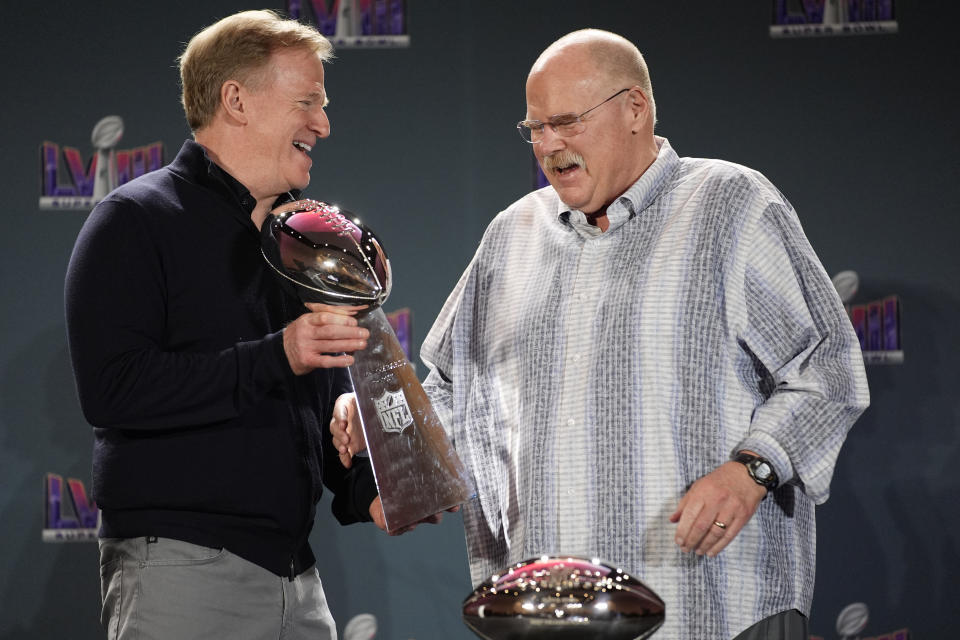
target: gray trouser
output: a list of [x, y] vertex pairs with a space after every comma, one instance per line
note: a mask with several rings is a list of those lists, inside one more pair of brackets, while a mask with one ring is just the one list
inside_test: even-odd
[[770, 616], [758, 622], [737, 636], [734, 640], [807, 640], [808, 636], [807, 625], [807, 618], [800, 612], [794, 609]]
[[103, 603], [101, 620], [110, 640], [230, 639], [336, 640], [336, 630], [316, 568], [312, 567], [291, 581], [280, 577], [225, 550], [204, 547], [166, 538], [132, 538], [128, 539], [101, 539], [100, 544], [101, 591]]

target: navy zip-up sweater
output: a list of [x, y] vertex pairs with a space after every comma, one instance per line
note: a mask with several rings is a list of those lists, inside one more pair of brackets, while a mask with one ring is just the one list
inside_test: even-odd
[[377, 491], [367, 460], [360, 458], [349, 472], [340, 465], [327, 428], [334, 398], [351, 387], [345, 370], [318, 370], [302, 377], [292, 374], [282, 346], [282, 328], [307, 310], [278, 284], [261, 255], [259, 233], [249, 217], [255, 203], [248, 190], [208, 159], [202, 147], [189, 139], [171, 164], [119, 187], [96, 206], [81, 230], [67, 272], [65, 293], [68, 339], [82, 410], [94, 429], [92, 494], [102, 512], [101, 537], [161, 536], [226, 549], [279, 575], [299, 574], [315, 561], [307, 540], [324, 483], [334, 494], [333, 511], [342, 524], [370, 519], [368, 508]]

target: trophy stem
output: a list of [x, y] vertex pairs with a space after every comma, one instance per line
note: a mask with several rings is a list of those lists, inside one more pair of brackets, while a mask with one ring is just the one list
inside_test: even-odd
[[407, 359], [383, 311], [378, 307], [358, 316], [358, 324], [370, 331], [367, 350], [354, 353], [355, 363], [348, 368], [356, 394], [369, 455], [380, 496], [388, 531], [392, 532], [464, 502], [471, 496], [469, 478], [462, 463], [455, 452], [410, 363]]

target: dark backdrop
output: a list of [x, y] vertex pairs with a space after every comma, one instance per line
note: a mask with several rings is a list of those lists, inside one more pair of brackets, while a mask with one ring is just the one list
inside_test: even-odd
[[[768, 37], [769, 2], [509, 0], [410, 0], [411, 47], [393, 50], [340, 50], [327, 75], [333, 136], [317, 147], [310, 195], [354, 209], [386, 240], [397, 279], [387, 310], [412, 307], [416, 349], [494, 214], [530, 188], [532, 159], [512, 127], [524, 114], [523, 86], [528, 67], [545, 45], [572, 29], [591, 26], [614, 30], [637, 42], [650, 64], [660, 120], [658, 128], [682, 155], [720, 157], [761, 169], [791, 200], [829, 273], [852, 268], [860, 273], [862, 301], [897, 292], [903, 299], [904, 365], [868, 367], [873, 404], [854, 429], [841, 455], [830, 501], [819, 510], [818, 576], [811, 632], [833, 638], [836, 615], [848, 602], [865, 601], [872, 612], [865, 636], [908, 626], [918, 639], [950, 637], [960, 550], [956, 463], [960, 446], [956, 329], [960, 303], [957, 250], [958, 144], [955, 3], [898, 3], [899, 35], [774, 41]], [[96, 545], [41, 543], [43, 479], [47, 471], [88, 481], [91, 437], [77, 404], [65, 346], [62, 289], [65, 266], [85, 212], [39, 210], [38, 146], [45, 140], [76, 147], [88, 158], [90, 129], [103, 115], [120, 114], [126, 123], [123, 149], [162, 140], [169, 161], [188, 132], [180, 110], [174, 58], [193, 33], [215, 19], [250, 6], [227, 0], [87, 3], [61, 1], [5, 3], [3, 9], [2, 185], [7, 206], [0, 242], [0, 292], [0, 638], [99, 638]], [[379, 618], [381, 638], [470, 638], [459, 620], [459, 604], [469, 589], [460, 518], [392, 540], [367, 526], [338, 527], [322, 512], [313, 538], [331, 606], [341, 626], [357, 613], [372, 612]]]

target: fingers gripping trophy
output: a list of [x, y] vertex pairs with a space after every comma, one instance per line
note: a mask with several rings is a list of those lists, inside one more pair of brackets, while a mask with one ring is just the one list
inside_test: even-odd
[[398, 531], [425, 518], [465, 502], [470, 496], [468, 477], [381, 308], [389, 295], [392, 283], [391, 265], [379, 240], [368, 227], [337, 207], [313, 200], [300, 200], [275, 208], [262, 226], [262, 251], [267, 262], [303, 302], [316, 302], [331, 305], [368, 305], [368, 309], [358, 314], [358, 324], [371, 332], [366, 350], [354, 353], [354, 364], [349, 367], [374, 476], [379, 491], [388, 533]]

